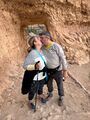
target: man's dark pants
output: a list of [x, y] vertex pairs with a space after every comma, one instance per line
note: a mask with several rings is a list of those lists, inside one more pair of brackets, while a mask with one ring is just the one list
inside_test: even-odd
[[53, 92], [53, 80], [55, 80], [57, 85], [58, 91], [58, 95], [61, 96], [59, 97], [64, 96], [63, 82], [63, 78], [62, 71], [58, 71], [52, 72], [53, 71], [49, 72], [49, 79], [47, 83], [48, 91], [49, 92]]

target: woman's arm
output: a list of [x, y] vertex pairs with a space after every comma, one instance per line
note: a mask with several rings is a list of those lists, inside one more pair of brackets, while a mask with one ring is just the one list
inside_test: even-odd
[[31, 51], [27, 56], [24, 62], [23, 67], [25, 70], [35, 70], [34, 55]]
[[35, 61], [36, 56], [36, 52], [32, 51], [31, 51], [26, 58], [24, 62], [23, 67], [25, 70], [38, 70], [40, 66], [40, 61], [35, 62], [37, 61]]

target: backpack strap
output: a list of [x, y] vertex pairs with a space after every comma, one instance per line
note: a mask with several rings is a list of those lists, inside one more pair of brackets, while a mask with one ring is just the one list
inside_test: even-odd
[[46, 67], [46, 62], [43, 57], [37, 49], [35, 49], [37, 53], [43, 61]]
[[[43, 61], [45, 65], [45, 67], [47, 67], [46, 62], [43, 57], [37, 49], [35, 49], [35, 50], [40, 57]], [[46, 71], [46, 82], [48, 79], [48, 75]]]

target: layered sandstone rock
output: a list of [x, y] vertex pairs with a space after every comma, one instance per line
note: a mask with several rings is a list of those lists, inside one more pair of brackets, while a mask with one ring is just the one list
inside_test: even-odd
[[10, 74], [14, 74], [18, 72], [20, 70], [18, 70], [22, 63], [25, 56], [27, 47], [23, 32], [25, 27], [32, 24], [45, 24], [47, 28], [51, 33], [53, 37], [53, 39], [61, 44], [65, 50], [67, 57], [68, 60], [72, 63], [76, 63], [81, 64], [85, 63], [89, 61], [90, 53], [90, 1], [88, 0], [0, 0], [0, 75], [3, 79], [1, 80], [6, 79], [6, 75]]

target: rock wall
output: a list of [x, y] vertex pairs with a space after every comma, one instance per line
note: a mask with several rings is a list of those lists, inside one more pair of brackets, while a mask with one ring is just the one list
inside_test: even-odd
[[0, 93], [3, 93], [1, 92], [13, 83], [11, 82], [10, 81], [10, 76], [11, 78], [14, 74], [14, 76], [21, 73], [19, 73], [20, 71], [20, 67], [22, 64], [22, 60], [23, 62], [22, 58], [24, 57], [25, 53], [26, 43], [24, 43], [23, 35], [21, 31], [20, 21], [17, 15], [4, 10], [0, 10]]
[[4, 79], [9, 74], [13, 74], [17, 73], [25, 56], [26, 52], [26, 41], [24, 40], [23, 31], [26, 26], [32, 24], [45, 24], [47, 28], [51, 33], [53, 37], [53, 39], [63, 45], [63, 47], [65, 50], [67, 57], [67, 58], [71, 63], [75, 63], [82, 64], [89, 62], [90, 52], [90, 1], [88, 0], [50, 0], [52, 1], [46, 0], [0, 0], [0, 79]]

